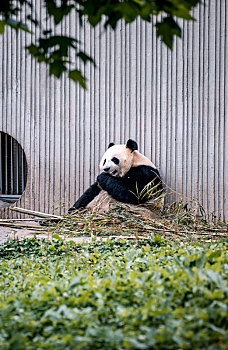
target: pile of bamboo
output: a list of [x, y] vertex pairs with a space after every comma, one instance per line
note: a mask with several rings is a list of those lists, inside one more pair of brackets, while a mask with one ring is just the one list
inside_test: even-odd
[[0, 219], [0, 226], [11, 227], [11, 228], [22, 229], [41, 231], [46, 231], [46, 229], [41, 227], [39, 223], [47, 219], [50, 224], [54, 221], [63, 219], [62, 218], [61, 216], [60, 216], [44, 213], [39, 212], [21, 208], [15, 207], [8, 208], [12, 211], [28, 215], [33, 217], [31, 218], [18, 218], [4, 219]]
[[[25, 229], [35, 231], [41, 231], [45, 233], [57, 234], [62, 236], [81, 237], [97, 237], [101, 238], [108, 237], [112, 238], [114, 237], [134, 239], [150, 239], [157, 234], [169, 240], [183, 240], [196, 239], [206, 241], [212, 241], [218, 238], [224, 238], [228, 237], [228, 226], [226, 222], [212, 221], [208, 220], [203, 216], [197, 215], [195, 210], [184, 205], [179, 202], [175, 205], [167, 207], [161, 211], [155, 219], [143, 217], [135, 212], [120, 205], [113, 206], [109, 211], [102, 213], [95, 211], [76, 211], [71, 214], [60, 216], [14, 207], [9, 209], [19, 213], [26, 214], [33, 217], [28, 219], [4, 219], [0, 220], [0, 225], [11, 227], [17, 229]], [[39, 224], [47, 224], [43, 227]]]
[[76, 211], [72, 214], [67, 214], [55, 225], [50, 228], [51, 232], [61, 235], [98, 237], [111, 237], [145, 239], [150, 239], [157, 234], [167, 239], [182, 240], [197, 239], [205, 241], [206, 239], [213, 240], [219, 238], [228, 237], [228, 227], [226, 223], [222, 222], [213, 222], [202, 217], [195, 215], [194, 211], [189, 209], [187, 210], [178, 208], [178, 212], [174, 212], [170, 213], [169, 210], [165, 210], [155, 219], [143, 217], [135, 212], [120, 205], [116, 205], [106, 213], [100, 213], [95, 211], [91, 212], [86, 210], [82, 211]]

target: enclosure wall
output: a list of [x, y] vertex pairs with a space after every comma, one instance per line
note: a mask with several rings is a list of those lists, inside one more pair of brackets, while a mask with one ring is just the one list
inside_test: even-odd
[[[28, 176], [26, 189], [17, 206], [47, 212], [63, 213], [95, 179], [99, 171], [99, 161], [109, 142], [122, 143], [131, 138], [138, 141], [140, 151], [150, 158], [157, 165], [164, 180], [168, 186], [181, 195], [198, 200], [208, 211], [228, 220], [228, 136], [227, 103], [228, 80], [227, 76], [228, 48], [227, 36], [228, 4], [223, 0], [206, 1], [206, 6], [201, 5], [194, 12], [196, 22], [180, 22], [183, 32], [183, 39], [175, 39], [172, 53], [156, 36], [154, 25], [138, 20], [131, 25], [119, 24], [115, 33], [110, 28], [105, 32], [101, 25], [93, 29], [87, 24], [81, 27], [74, 13], [70, 14], [60, 31], [80, 38], [87, 53], [95, 58], [96, 68], [91, 65], [80, 66], [87, 78], [87, 87], [86, 91], [64, 77], [59, 80], [49, 76], [46, 66], [37, 64], [25, 51], [24, 47], [40, 33], [34, 28], [34, 35], [8, 30], [0, 38], [0, 130], [14, 137], [24, 149], [28, 166]], [[38, 18], [45, 18], [45, 12], [41, 5], [41, 1], [34, 1]], [[177, 194], [173, 193], [168, 200], [174, 200]], [[1, 215], [10, 215], [7, 210], [1, 211]]]

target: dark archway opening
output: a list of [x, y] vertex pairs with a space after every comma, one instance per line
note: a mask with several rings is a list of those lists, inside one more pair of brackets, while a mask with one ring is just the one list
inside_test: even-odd
[[25, 153], [20, 145], [13, 137], [6, 133], [0, 131], [0, 208], [4, 208], [9, 206], [13, 203], [19, 200], [23, 193], [25, 189], [27, 180], [27, 163]]

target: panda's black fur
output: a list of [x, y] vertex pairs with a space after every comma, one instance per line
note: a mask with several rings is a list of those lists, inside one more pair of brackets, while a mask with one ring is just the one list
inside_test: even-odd
[[150, 160], [137, 151], [138, 147], [136, 142], [130, 139], [129, 139], [125, 145], [115, 145], [111, 143], [102, 158], [100, 166], [103, 171], [97, 178], [97, 181], [88, 188], [69, 211], [82, 208], [86, 208], [89, 203], [103, 190], [113, 199], [124, 203], [135, 204], [142, 204], [148, 200], [148, 196], [139, 196], [140, 193], [146, 185], [152, 182], [156, 189], [155, 192], [159, 194], [162, 192], [162, 184], [159, 172]]

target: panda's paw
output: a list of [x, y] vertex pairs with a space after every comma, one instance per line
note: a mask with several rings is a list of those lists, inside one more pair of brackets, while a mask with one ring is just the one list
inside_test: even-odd
[[102, 189], [104, 189], [104, 185], [105, 186], [107, 182], [110, 177], [110, 175], [105, 173], [100, 173], [102, 174], [98, 175], [97, 180], [98, 186]]
[[75, 211], [77, 209], [74, 207], [72, 207], [68, 209], [68, 213], [71, 213]]
[[79, 211], [81, 211], [85, 210], [85, 207], [81, 206], [77, 207], [72, 206], [74, 207], [69, 208], [68, 210], [68, 214], [73, 214]]

